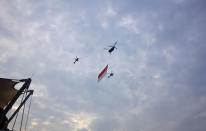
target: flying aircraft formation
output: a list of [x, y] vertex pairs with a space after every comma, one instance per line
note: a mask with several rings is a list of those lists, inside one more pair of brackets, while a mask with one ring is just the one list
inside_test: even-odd
[[[111, 47], [109, 48], [103, 48], [108, 51], [109, 55], [110, 54], [115, 50], [113, 49], [118, 49], [116, 47], [117, 41], [114, 43], [113, 43], [112, 47], [111, 45], [107, 47]], [[108, 74], [107, 73], [108, 64], [102, 71], [99, 75], [98, 77], [98, 81], [99, 81], [106, 75], [104, 74]], [[112, 71], [110, 74], [109, 72], [107, 78], [109, 78], [115, 75], [114, 74]], [[76, 58], [73, 59], [76, 61], [73, 62], [74, 64], [79, 61], [79, 59], [76, 55]]]

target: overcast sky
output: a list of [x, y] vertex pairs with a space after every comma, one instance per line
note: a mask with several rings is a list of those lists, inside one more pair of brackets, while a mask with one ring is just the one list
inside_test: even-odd
[[[21, 79], [31, 77], [33, 73], [31, 88], [35, 90], [32, 103], [31, 112], [28, 125], [29, 131], [205, 131], [206, 127], [206, 43], [206, 19], [205, 15], [206, 9], [206, 0], [200, 0], [92, 0], [0, 0], [0, 77]], [[96, 77], [107, 64], [109, 65], [108, 72], [113, 72], [114, 76], [109, 79], [105, 77], [99, 84]], [[118, 40], [117, 49], [110, 55], [104, 48]], [[75, 64], [73, 62], [76, 56], [80, 57], [80, 61]]]

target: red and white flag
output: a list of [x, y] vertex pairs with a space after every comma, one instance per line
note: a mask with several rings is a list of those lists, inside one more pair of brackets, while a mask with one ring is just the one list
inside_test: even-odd
[[108, 64], [101, 72], [98, 76], [98, 83], [107, 73]]

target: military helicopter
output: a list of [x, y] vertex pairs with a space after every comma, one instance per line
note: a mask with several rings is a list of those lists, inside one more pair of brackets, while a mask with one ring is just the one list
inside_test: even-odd
[[111, 74], [110, 72], [108, 78], [112, 77], [114, 74], [112, 71]]
[[116, 41], [113, 46], [107, 46], [112, 48], [109, 49], [105, 48], [103, 49], [108, 50], [108, 51], [110, 54], [115, 50], [113, 49], [118, 49], [116, 47], [117, 41]]
[[75, 61], [73, 62], [74, 64], [79, 61], [79, 57], [78, 59], [77, 55], [75, 59], [74, 57]]

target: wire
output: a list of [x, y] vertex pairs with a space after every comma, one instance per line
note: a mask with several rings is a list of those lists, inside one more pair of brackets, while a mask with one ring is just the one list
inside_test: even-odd
[[[13, 130], [16, 123], [17, 118], [19, 113], [19, 110], [15, 118], [15, 120], [13, 124], [12, 129]], [[25, 95], [24, 93], [21, 100], [21, 104], [22, 103]]]
[[[21, 131], [23, 122], [24, 114], [25, 108], [25, 104], [24, 102], [23, 108], [22, 119], [21, 120], [20, 131]], [[27, 89], [25, 91], [26, 93], [26, 97], [27, 95]]]
[[27, 127], [28, 119], [29, 117], [31, 104], [32, 100], [32, 95], [31, 97], [29, 105], [29, 108], [27, 114], [26, 122], [25, 127], [25, 131], [26, 131]]

